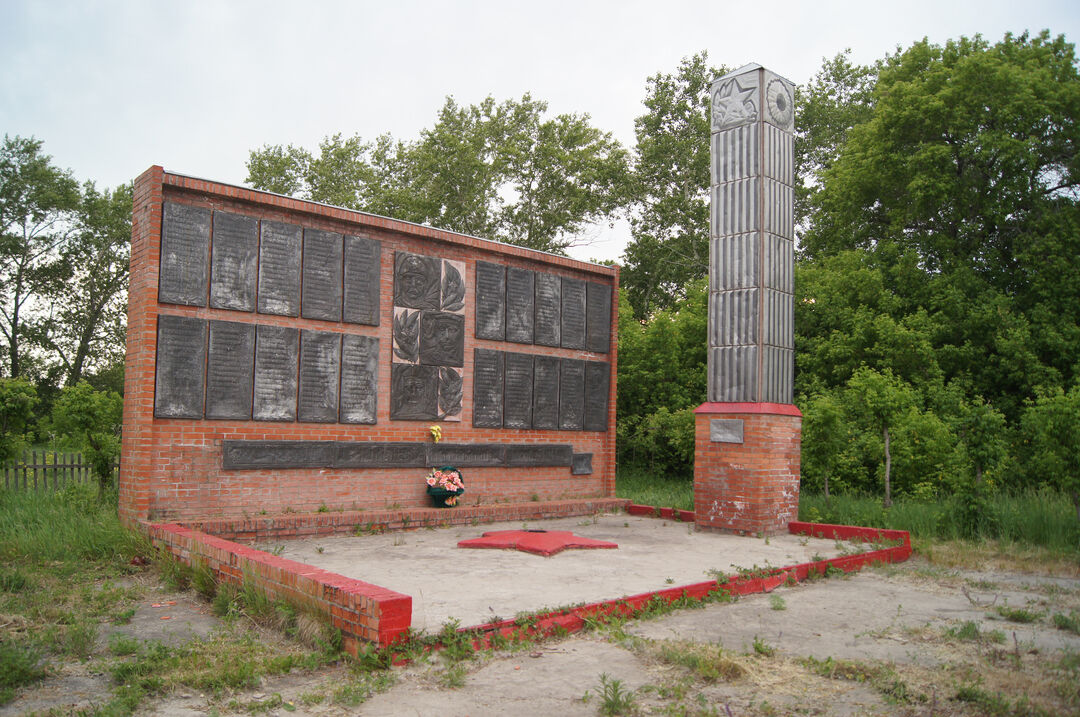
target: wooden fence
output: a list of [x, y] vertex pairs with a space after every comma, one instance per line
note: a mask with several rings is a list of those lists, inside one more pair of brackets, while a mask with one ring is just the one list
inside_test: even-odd
[[[22, 459], [4, 465], [2, 469], [4, 487], [14, 489], [54, 490], [63, 488], [68, 484], [93, 482], [94, 478], [89, 464], [83, 462], [82, 453], [62, 453], [54, 451], [33, 450], [24, 452]], [[114, 473], [119, 471], [119, 461], [114, 466]]]

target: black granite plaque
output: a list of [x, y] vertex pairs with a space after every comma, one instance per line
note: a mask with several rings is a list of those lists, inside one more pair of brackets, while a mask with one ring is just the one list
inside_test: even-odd
[[303, 275], [301, 315], [305, 318], [333, 321], [340, 321], [342, 317], [342, 270], [343, 240], [341, 234], [306, 228], [304, 232], [303, 245]]
[[483, 349], [474, 349], [473, 376], [473, 414], [472, 423], [473, 427], [501, 428], [503, 424], [503, 404], [504, 356], [502, 352]]
[[394, 420], [435, 420], [438, 416], [438, 373], [439, 367], [398, 363], [393, 363], [391, 370], [390, 418]]
[[506, 446], [506, 466], [511, 467], [556, 466], [571, 466], [572, 462], [573, 448], [568, 444], [528, 445], [515, 444]]
[[580, 349], [585, 349], [585, 323], [586, 295], [585, 282], [578, 280], [564, 278], [562, 282], [562, 306], [561, 323], [562, 329], [561, 344], [563, 348]]
[[533, 429], [559, 429], [559, 419], [560, 359], [556, 357], [544, 356], [534, 356], [534, 389], [533, 412]]
[[511, 267], [507, 269], [506, 288], [506, 340], [519, 343], [533, 343], [534, 337], [534, 294], [535, 274], [531, 271]]
[[560, 382], [559, 427], [564, 430], [581, 430], [583, 426], [585, 370], [585, 361], [573, 359], [562, 359], [561, 364]]
[[258, 277], [258, 309], [259, 313], [298, 317], [300, 305], [302, 228], [296, 225], [263, 220], [261, 224]]
[[395, 252], [394, 305], [404, 307], [418, 309], [439, 310], [441, 306], [442, 263], [440, 259], [403, 252]]
[[340, 402], [339, 420], [343, 423], [375, 424], [377, 420], [379, 338], [346, 334], [342, 339]]
[[611, 309], [611, 287], [603, 284], [588, 282], [586, 293], [586, 349], [594, 352], [607, 353], [610, 347]]
[[592, 453], [575, 453], [572, 457], [572, 462], [571, 471], [572, 475], [588, 475], [592, 474]]
[[342, 468], [425, 468], [432, 465], [427, 458], [427, 444], [414, 442], [350, 442], [338, 444], [338, 452], [335, 467]]
[[505, 353], [505, 367], [504, 428], [527, 429], [532, 428], [533, 376], [533, 356], [527, 354]]
[[337, 451], [336, 443], [328, 441], [310, 441], [232, 440], [227, 439], [222, 442], [223, 468], [227, 470], [250, 469], [323, 468], [333, 467]]
[[476, 303], [475, 334], [477, 338], [501, 341], [505, 339], [506, 268], [500, 265], [477, 261], [476, 266]]
[[300, 353], [298, 419], [304, 422], [334, 423], [338, 421], [340, 348], [341, 343], [340, 335], [336, 333], [302, 330], [300, 338]]
[[437, 444], [428, 444], [428, 465], [435, 466], [471, 466], [475, 467], [490, 466], [502, 466], [505, 462], [505, 447], [498, 444], [449, 444], [441, 442]]
[[155, 416], [167, 418], [203, 418], [204, 374], [206, 352], [207, 322], [202, 319], [159, 314], [157, 332], [155, 390]]
[[170, 202], [164, 202], [163, 213], [158, 301], [166, 303], [201, 306], [206, 306], [209, 272], [209, 262], [211, 210]]
[[253, 416], [254, 420], [275, 421], [294, 421], [296, 416], [298, 373], [299, 329], [266, 325], [258, 325], [256, 335]]
[[463, 381], [461, 369], [449, 367], [439, 367], [438, 376], [439, 385], [438, 392], [438, 419], [442, 420], [460, 416], [462, 410], [463, 394]]
[[346, 322], [369, 325], [379, 325], [380, 295], [380, 279], [381, 243], [371, 238], [348, 235], [344, 236], [344, 294], [343, 319]]
[[561, 339], [561, 277], [552, 274], [537, 273], [535, 281], [535, 343], [540, 345], [560, 347]]
[[585, 367], [585, 403], [583, 429], [587, 431], [606, 431], [608, 426], [608, 406], [610, 371], [610, 364], [603, 362], [588, 361]]
[[255, 325], [249, 323], [210, 321], [206, 385], [207, 383], [205, 416], [209, 419], [251, 419], [254, 365]]
[[439, 366], [447, 366], [464, 367], [464, 316], [452, 313], [432, 311], [422, 311], [420, 321], [419, 359], [421, 364]]
[[219, 211], [213, 213], [213, 232], [211, 262], [210, 307], [243, 311], [255, 311], [256, 297], [258, 238], [258, 220], [252, 217]]

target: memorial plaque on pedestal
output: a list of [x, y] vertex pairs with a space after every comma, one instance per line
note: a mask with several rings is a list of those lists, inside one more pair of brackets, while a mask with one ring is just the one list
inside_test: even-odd
[[205, 417], [209, 419], [233, 419], [250, 420], [252, 416], [252, 401], [254, 366], [255, 324], [210, 320], [209, 333], [209, 346], [207, 364], [207, 383]]
[[533, 374], [533, 356], [528, 354], [504, 353], [505, 364], [504, 427], [518, 429], [528, 429], [532, 427]]
[[265, 325], [258, 325], [256, 332], [255, 368], [253, 414], [254, 420], [275, 421], [295, 421], [296, 415], [298, 372], [299, 330], [294, 328]]
[[417, 309], [440, 310], [441, 303], [442, 261], [437, 258], [402, 252], [395, 252], [394, 294], [394, 306]]
[[439, 367], [398, 363], [393, 363], [391, 369], [390, 417], [393, 420], [436, 420], [438, 416], [438, 377]]
[[559, 428], [565, 430], [581, 430], [583, 426], [585, 375], [585, 361], [573, 359], [562, 359], [560, 377]]
[[258, 277], [258, 309], [259, 313], [291, 316], [299, 316], [300, 304], [302, 229], [296, 225], [263, 220], [261, 224]]
[[375, 424], [377, 420], [379, 338], [345, 334], [342, 340], [340, 403], [339, 419], [341, 423]]
[[340, 335], [336, 333], [302, 330], [300, 344], [299, 396], [298, 401], [298, 420], [305, 422], [333, 423], [338, 421], [338, 402], [340, 351]]
[[534, 429], [559, 429], [560, 358], [545, 356], [534, 356], [534, 385], [533, 418], [532, 424]]
[[537, 273], [535, 280], [535, 331], [534, 342], [539, 345], [558, 347], [561, 342], [561, 289], [562, 281], [560, 277], [552, 274], [544, 273]]
[[505, 446], [506, 456], [505, 460], [507, 467], [571, 466], [572, 462], [573, 449], [571, 445], [567, 444], [529, 445], [515, 444]]
[[227, 470], [252, 469], [321, 468], [333, 467], [337, 451], [336, 443], [329, 441], [307, 441], [233, 440], [227, 439], [222, 441], [222, 458], [223, 468]]
[[422, 311], [420, 321], [419, 359], [421, 364], [439, 366], [464, 367], [464, 315], [434, 311]]
[[213, 217], [213, 232], [210, 287], [210, 307], [250, 312], [255, 311], [258, 243], [258, 220], [252, 217], [215, 210]]
[[426, 444], [411, 442], [348, 442], [338, 444], [338, 451], [335, 467], [340, 468], [426, 468], [432, 465], [427, 459]]
[[592, 464], [593, 453], [575, 453], [572, 457], [572, 464], [571, 471], [572, 475], [589, 475], [593, 473]]
[[209, 269], [211, 210], [170, 202], [165, 202], [163, 210], [158, 301], [166, 303], [201, 306], [206, 306]]
[[610, 350], [611, 307], [611, 300], [612, 291], [610, 286], [589, 281], [587, 285], [586, 298], [586, 349], [593, 352], [606, 353]]
[[206, 353], [207, 321], [202, 319], [159, 314], [157, 331], [155, 389], [155, 416], [167, 418], [203, 418], [204, 374]]
[[562, 329], [561, 344], [563, 348], [585, 349], [586, 297], [585, 281], [563, 278], [562, 283], [561, 325]]
[[506, 288], [506, 340], [519, 343], [533, 343], [534, 337], [534, 272], [522, 269], [511, 267], [507, 269]]
[[352, 323], [379, 326], [381, 255], [381, 242], [367, 237], [347, 235], [344, 238], [344, 294], [343, 321]]
[[341, 234], [306, 228], [304, 232], [303, 245], [303, 274], [301, 316], [305, 318], [333, 321], [340, 321], [342, 317], [342, 270], [343, 240]]
[[503, 352], [484, 349], [474, 349], [473, 378], [473, 414], [472, 423], [473, 427], [501, 428], [503, 424], [503, 389], [504, 375]]
[[609, 363], [588, 361], [585, 367], [585, 409], [583, 425], [583, 429], [587, 431], [606, 431], [608, 424], [608, 410], [610, 367]]
[[476, 288], [475, 297], [476, 305], [475, 334], [477, 338], [503, 341], [505, 336], [506, 271], [504, 266], [478, 261], [476, 265]]

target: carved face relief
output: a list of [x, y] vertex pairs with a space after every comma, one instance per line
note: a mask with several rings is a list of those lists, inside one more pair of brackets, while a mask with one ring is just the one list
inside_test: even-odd
[[441, 277], [441, 261], [435, 258], [405, 253], [398, 253], [395, 258], [395, 267], [394, 305], [420, 309], [438, 309], [440, 305]]
[[464, 347], [464, 317], [457, 314], [424, 311], [421, 318], [420, 363], [428, 365], [463, 367]]
[[394, 363], [391, 370], [391, 418], [397, 420], [435, 420], [438, 412], [438, 367], [419, 366], [408, 364]]

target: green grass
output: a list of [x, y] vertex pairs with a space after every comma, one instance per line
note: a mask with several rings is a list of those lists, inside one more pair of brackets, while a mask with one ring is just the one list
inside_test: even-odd
[[644, 469], [628, 468], [618, 471], [616, 482], [616, 495], [620, 498], [626, 498], [638, 504], [660, 507], [669, 507], [684, 510], [694, 510], [693, 478], [660, 476], [655, 475]]

